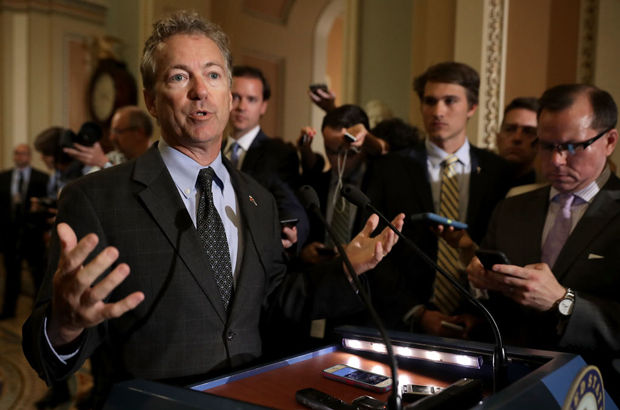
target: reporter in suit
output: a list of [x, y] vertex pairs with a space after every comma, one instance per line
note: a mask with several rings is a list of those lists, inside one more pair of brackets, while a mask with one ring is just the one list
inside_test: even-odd
[[525, 194], [509, 198], [499, 204], [492, 218], [488, 232], [481, 244], [482, 248], [503, 251], [513, 265], [495, 265], [492, 270], [485, 270], [476, 257], [468, 265], [469, 278], [476, 287], [491, 290], [489, 304], [508, 343], [537, 348], [573, 351], [602, 368], [606, 386], [619, 384], [618, 372], [610, 371], [612, 361], [620, 359], [620, 276], [618, 272], [620, 252], [620, 179], [611, 173], [606, 162], [617, 144], [617, 107], [610, 94], [593, 86], [572, 84], [557, 86], [546, 91], [541, 98], [538, 114], [538, 146], [543, 172], [552, 185]]
[[[101, 371], [95, 405], [100, 407], [113, 381], [139, 377], [185, 384], [253, 362], [261, 355], [259, 320], [281, 315], [293, 318], [314, 314], [341, 313], [360, 308], [359, 302], [342, 270], [341, 261], [309, 273], [286, 273], [275, 201], [259, 184], [237, 170], [220, 154], [221, 140], [231, 107], [231, 58], [226, 35], [217, 27], [191, 12], [179, 12], [156, 23], [153, 34], [146, 43], [141, 65], [146, 106], [162, 127], [161, 141], [135, 160], [84, 177], [67, 186], [61, 194], [57, 227], [52, 246], [53, 259], [34, 311], [24, 326], [24, 351], [31, 364], [47, 382], [64, 378], [78, 369], [88, 356], [99, 362]], [[374, 218], [349, 246], [351, 259], [358, 273], [373, 268], [396, 240], [387, 231], [375, 239], [368, 238], [378, 221]], [[216, 173], [203, 191], [196, 182]], [[221, 221], [212, 228], [205, 229], [204, 218]], [[217, 246], [216, 251], [204, 249], [203, 244]], [[402, 227], [402, 217], [396, 221]]]
[[[414, 80], [414, 89], [420, 98], [422, 115], [428, 138], [417, 146], [381, 158], [375, 163], [369, 180], [367, 194], [375, 206], [388, 216], [403, 212], [409, 217], [416, 214], [430, 212], [468, 223], [469, 236], [481, 240], [485, 233], [494, 206], [504, 197], [511, 185], [512, 174], [509, 164], [495, 154], [471, 145], [466, 134], [467, 121], [476, 111], [478, 103], [479, 77], [474, 69], [462, 63], [447, 62], [432, 66]], [[395, 327], [408, 327], [414, 330], [446, 337], [468, 337], [467, 331], [475, 325], [476, 319], [466, 302], [449, 310], [440, 308], [436, 297], [458, 301], [458, 293], [450, 286], [446, 295], [436, 290], [435, 283], [438, 276], [426, 263], [401, 242], [386, 262], [377, 268], [386, 274], [376, 276], [384, 280], [386, 289], [393, 288], [384, 308], [391, 313]], [[446, 243], [430, 231], [428, 225], [421, 223], [406, 224], [404, 233], [428, 255], [441, 265], [440, 256], [446, 254]], [[455, 159], [453, 172], [457, 191], [454, 195], [457, 204], [451, 204], [453, 215], [445, 214], [442, 202], [444, 182], [443, 175], [447, 171], [447, 158]], [[458, 255], [453, 259], [444, 261], [444, 267], [466, 286], [466, 275], [458, 260]], [[443, 320], [466, 325], [466, 332], [459, 332], [439, 325]]]
[[36, 290], [40, 287], [45, 271], [45, 248], [43, 235], [44, 229], [31, 217], [30, 206], [30, 198], [37, 198], [46, 197], [47, 185], [49, 176], [45, 173], [31, 167], [31, 148], [26, 144], [19, 144], [14, 148], [13, 155], [15, 167], [0, 174], [0, 249], [3, 253], [6, 279], [5, 286], [4, 304], [0, 319], [7, 319], [15, 316], [15, 312], [20, 289], [22, 260], [26, 260], [31, 270]]
[[235, 66], [232, 73], [233, 77], [232, 90], [233, 106], [229, 120], [230, 135], [222, 144], [223, 153], [238, 169], [255, 179], [275, 197], [281, 220], [297, 219], [299, 223], [293, 228], [283, 229], [283, 238], [287, 238], [287, 244], [293, 242], [290, 235], [294, 235], [298, 244], [293, 253], [297, 253], [307, 237], [310, 229], [307, 214], [300, 204], [295, 194], [299, 186], [299, 162], [296, 150], [293, 146], [277, 138], [269, 138], [260, 127], [260, 120], [267, 110], [271, 92], [269, 84], [260, 69], [249, 66]]

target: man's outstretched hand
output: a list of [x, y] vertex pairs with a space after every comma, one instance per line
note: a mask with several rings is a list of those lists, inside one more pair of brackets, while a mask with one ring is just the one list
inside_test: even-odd
[[[372, 215], [368, 219], [364, 228], [349, 244], [346, 248], [346, 253], [350, 260], [353, 267], [358, 275], [374, 268], [391, 250], [399, 238], [388, 226], [377, 236], [370, 238], [371, 233], [378, 227], [379, 219], [377, 215]], [[392, 223], [400, 232], [404, 224], [405, 215], [402, 213], [395, 217]]]
[[98, 283], [93, 286], [98, 277], [116, 261], [119, 255], [118, 249], [109, 246], [84, 267], [83, 263], [97, 245], [99, 240], [95, 234], [89, 234], [77, 243], [77, 238], [71, 227], [65, 223], [59, 223], [57, 229], [61, 245], [61, 253], [57, 269], [53, 279], [53, 290], [52, 307], [47, 327], [48, 336], [52, 345], [56, 348], [66, 346], [77, 340], [85, 329], [99, 324], [107, 319], [119, 317], [128, 311], [133, 309], [145, 299], [143, 292], [135, 292], [115, 303], [106, 303], [102, 301], [131, 273], [128, 264], [120, 264]]

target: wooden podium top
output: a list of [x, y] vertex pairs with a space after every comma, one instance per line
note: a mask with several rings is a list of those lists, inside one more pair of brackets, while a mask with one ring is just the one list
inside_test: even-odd
[[[322, 377], [323, 370], [338, 364], [346, 364], [352, 367], [388, 376], [392, 376], [388, 365], [342, 351], [334, 351], [306, 360], [286, 365], [237, 380], [215, 387], [204, 390], [209, 393], [252, 403], [276, 409], [306, 409], [296, 401], [295, 394], [298, 390], [306, 388], [314, 388], [349, 403], [354, 399], [360, 396], [368, 395], [386, 402], [390, 393], [377, 393]], [[430, 378], [407, 370], [399, 369], [399, 385], [408, 384], [432, 385], [441, 387], [445, 387], [457, 380]]]

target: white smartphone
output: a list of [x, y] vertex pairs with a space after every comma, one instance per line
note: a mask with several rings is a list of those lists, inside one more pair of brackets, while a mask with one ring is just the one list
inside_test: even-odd
[[326, 369], [322, 372], [324, 377], [343, 382], [344, 383], [372, 391], [381, 393], [389, 391], [392, 389], [392, 378], [382, 375], [366, 371], [348, 366], [343, 364], [340, 364]]
[[450, 322], [445, 321], [441, 321], [441, 326], [452, 329], [457, 331], [464, 332], [465, 332], [465, 327], [460, 325], [455, 324]]

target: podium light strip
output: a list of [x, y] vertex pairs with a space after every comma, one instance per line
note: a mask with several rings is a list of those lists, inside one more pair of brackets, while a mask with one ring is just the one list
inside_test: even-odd
[[[417, 348], [394, 345], [394, 353], [399, 356], [409, 358], [419, 359], [456, 365], [471, 368], [480, 369], [483, 361], [481, 356], [472, 356], [456, 354], [438, 351], [434, 351]], [[343, 338], [343, 345], [350, 349], [378, 353], [386, 353], [386, 346], [382, 343], [371, 342], [355, 339]]]

